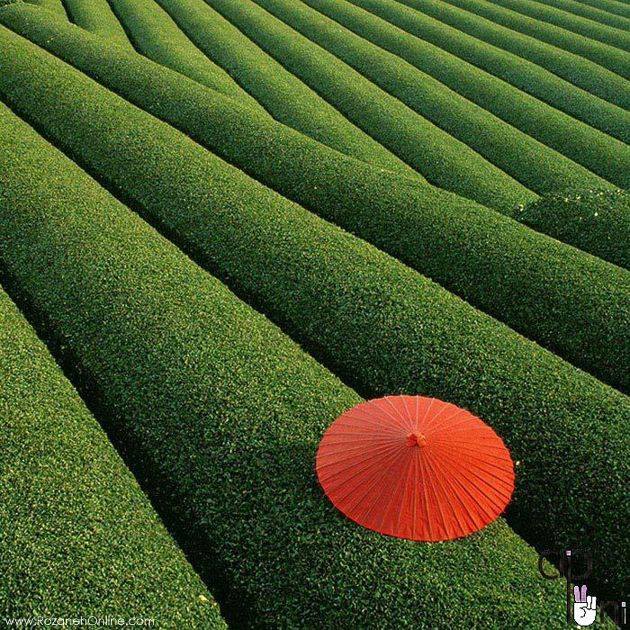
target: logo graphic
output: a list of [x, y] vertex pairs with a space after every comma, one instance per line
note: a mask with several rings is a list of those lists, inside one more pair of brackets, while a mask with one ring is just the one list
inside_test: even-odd
[[[574, 622], [579, 626], [586, 627], [593, 625], [598, 615], [596, 596], [587, 596], [588, 588], [587, 584], [593, 571], [593, 558], [590, 550], [574, 550], [556, 551], [547, 549], [541, 552], [539, 556], [538, 566], [540, 574], [544, 579], [551, 580], [563, 578], [566, 582], [566, 623], [572, 626]], [[621, 628], [629, 628], [627, 601], [599, 600], [599, 616], [601, 621], [608, 617]], [[572, 586], [577, 583], [583, 586]]]
[[574, 587], [574, 597], [573, 614], [575, 622], [580, 626], [585, 627], [592, 625], [596, 618], [597, 613], [596, 598], [595, 596], [587, 596], [587, 585], [582, 585], [581, 587], [577, 586]]

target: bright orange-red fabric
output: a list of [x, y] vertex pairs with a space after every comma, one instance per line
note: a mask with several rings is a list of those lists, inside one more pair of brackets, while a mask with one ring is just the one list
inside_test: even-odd
[[442, 541], [466, 536], [482, 528], [499, 516], [510, 500], [514, 487], [514, 467], [509, 452], [500, 437], [484, 422], [466, 410], [437, 399], [418, 396], [391, 396], [359, 404], [344, 413], [329, 427], [321, 441], [316, 458], [316, 472], [326, 495], [341, 512], [360, 525], [384, 534], [419, 541]]

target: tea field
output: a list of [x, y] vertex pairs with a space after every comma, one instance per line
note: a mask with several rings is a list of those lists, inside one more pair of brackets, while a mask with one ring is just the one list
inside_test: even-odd
[[[300, 628], [309, 629], [564, 628], [573, 609], [566, 588], [585, 581], [601, 606], [595, 626], [614, 627], [630, 594], [630, 398], [630, 8], [616, 0], [0, 0], [0, 625], [37, 625], [35, 620], [120, 620], [120, 624], [167, 628]], [[472, 411], [502, 438], [514, 461], [516, 488], [506, 512], [473, 535], [443, 542], [419, 542], [380, 535], [345, 518], [327, 499], [315, 475], [315, 453], [325, 431], [339, 415], [365, 400], [398, 393], [434, 397]], [[587, 575], [561, 576], [566, 550], [579, 550], [589, 561]]]

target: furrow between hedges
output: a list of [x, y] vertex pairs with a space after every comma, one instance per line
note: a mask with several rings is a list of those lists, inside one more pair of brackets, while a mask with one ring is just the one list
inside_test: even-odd
[[544, 197], [523, 208], [519, 215], [519, 220], [540, 232], [544, 232], [564, 242], [568, 242], [579, 248], [627, 269], [630, 269], [630, 192], [623, 190], [609, 191], [584, 189], [573, 191], [567, 191]]
[[86, 30], [100, 36], [129, 49], [133, 48], [122, 26], [112, 11], [110, 6], [106, 0], [64, 0], [66, 9], [73, 23]]
[[[594, 580], [601, 593], [618, 592], [624, 541], [617, 517], [628, 476], [628, 436], [623, 427], [630, 417], [628, 398], [537, 346], [365, 242], [346, 233], [264, 187], [194, 143], [174, 129], [129, 104], [16, 36], [1, 39], [11, 58], [7, 75], [21, 75], [18, 89], [6, 89], [12, 78], [0, 83], [4, 96], [72, 155], [77, 156], [141, 214], [165, 232], [208, 270], [220, 276], [238, 293], [271, 316], [305, 346], [369, 396], [398, 392], [431, 394], [475, 411], [501, 434], [522, 466], [509, 520], [528, 540], [544, 547], [572, 544], [591, 527], [593, 548], [602, 549]], [[628, 329], [628, 273], [601, 262], [621, 283], [617, 299], [606, 293], [606, 317], [625, 318], [615, 328]], [[568, 454], [579, 453], [571, 463], [584, 471], [585, 484], [576, 483], [573, 467], [561, 468]], [[234, 335], [247, 340], [251, 334], [239, 330], [238, 318], [224, 316]], [[93, 139], [87, 151], [77, 138], [77, 130]], [[577, 275], [595, 283], [595, 276], [584, 269]], [[236, 369], [225, 360], [226, 377]], [[82, 109], [75, 108], [76, 94], [81, 94]], [[240, 393], [240, 381], [229, 388]], [[208, 299], [199, 291], [199, 305]], [[322, 391], [322, 401], [332, 395]]]
[[626, 17], [605, 10], [603, 4], [600, 8], [575, 0], [536, 0], [540, 4], [554, 7], [566, 12], [583, 17], [595, 22], [618, 29], [625, 30], [630, 29], [630, 8], [628, 11], [628, 16]]
[[63, 0], [25, 0], [30, 4], [42, 7], [56, 14], [61, 17], [68, 19], [68, 16], [63, 3]]
[[[57, 618], [85, 617], [140, 617], [156, 619], [163, 627], [227, 628], [210, 594], [159, 520], [153, 508], [103, 432], [23, 316], [0, 287], [0, 427], [3, 435], [0, 456], [0, 612], [9, 618], [53, 616]], [[31, 134], [0, 105], [1, 145], [29, 162], [20, 166], [25, 172], [41, 170], [40, 153], [28, 146]], [[16, 168], [0, 155], [0, 209], [2, 215], [19, 206], [10, 196], [21, 186], [30, 188], [30, 182], [19, 178], [7, 185], [7, 177], [13, 177]], [[50, 220], [52, 213], [44, 213], [43, 221]]]
[[[630, 109], [630, 89], [626, 80], [618, 74], [590, 60], [527, 35], [518, 32], [473, 13], [439, 0], [396, 0], [401, 3], [430, 16], [476, 38], [529, 60], [593, 94], [625, 109]], [[628, 73], [628, 67], [624, 73]]]
[[531, 38], [551, 45], [559, 52], [565, 51], [589, 60], [602, 67], [626, 79], [630, 79], [630, 57], [627, 52], [544, 22], [538, 19], [534, 19], [484, 0], [443, 0], [447, 3], [487, 19], [494, 23]]
[[[208, 0], [206, 5], [215, 9], [242, 32], [241, 36], [249, 38], [333, 105], [351, 121], [393, 152], [423, 175], [431, 184], [458, 194], [493, 208], [507, 212], [519, 197], [532, 198], [536, 195], [464, 143], [458, 140], [367, 79], [351, 67], [250, 0], [244, 0], [237, 4], [220, 0]], [[164, 4], [169, 4], [175, 0], [159, 0]], [[203, 3], [205, 0], [186, 0]]]
[[606, 11], [616, 15], [620, 15], [630, 19], [630, 6], [616, 0], [582, 0], [583, 3]]
[[266, 112], [259, 103], [244, 90], [221, 68], [213, 62], [197, 48], [179, 28], [166, 12], [153, 0], [110, 0], [111, 6], [129, 34], [138, 52], [159, 63], [185, 75], [202, 84], [242, 103], [255, 108], [261, 112]]
[[[444, 191], [387, 174], [331, 150], [279, 124], [235, 106], [233, 102], [143, 58], [108, 48], [95, 38], [74, 29], [53, 25], [38, 12], [39, 23], [25, 30], [31, 37], [157, 116], [168, 121], [200, 143], [278, 192], [378, 246], [521, 332], [620, 388], [627, 389], [628, 348], [622, 333], [626, 323], [610, 319], [614, 303], [623, 319], [626, 313], [628, 274], [621, 270], [536, 233], [492, 211]], [[52, 94], [69, 92], [59, 112], [42, 109], [37, 114], [47, 126], [57, 121], [65, 131], [55, 136], [70, 147], [75, 155], [109, 178], [110, 154], [125, 153], [124, 136], [102, 145], [101, 151], [85, 144], [70, 130], [81, 129], [88, 136], [94, 135], [89, 116], [73, 113], [86, 107], [75, 93], [96, 87], [82, 75], [64, 76], [67, 66], [57, 61]], [[0, 20], [18, 29], [22, 11], [0, 11]], [[121, 167], [119, 188], [125, 188], [126, 167]], [[43, 90], [38, 97], [43, 101], [51, 97]], [[39, 57], [53, 63], [54, 59], [40, 52]], [[182, 142], [176, 133], [172, 142]]]
[[[495, 0], [495, 4], [543, 23], [543, 30], [556, 40], [564, 43], [564, 42], [572, 39], [567, 31], [573, 32], [585, 38], [598, 41], [609, 46], [618, 48], [627, 52], [630, 51], [630, 32], [592, 21], [555, 7], [546, 6], [537, 1], [527, 0]], [[532, 20], [515, 17], [519, 25], [523, 23], [528, 32], [535, 32], [532, 28]], [[579, 41], [585, 46], [592, 47], [588, 42], [584, 42], [580, 37]], [[560, 29], [549, 28], [546, 24], [554, 25]], [[511, 13], [507, 13], [504, 14], [511, 18]], [[608, 48], [602, 50], [608, 51]]]
[[[556, 109], [467, 62], [435, 46], [344, 0], [302, 0], [307, 4], [364, 38], [398, 56], [499, 118], [618, 186], [630, 188], [630, 149], [627, 145]], [[512, 168], [516, 179], [523, 180], [516, 174], [521, 164], [521, 153], [517, 151]], [[457, 125], [467, 124], [463, 107]], [[504, 126], [511, 138], [517, 136], [513, 127]], [[406, 71], [401, 84], [409, 80], [410, 73]], [[630, 132], [630, 115], [627, 126]], [[509, 168], [501, 166], [509, 173]], [[432, 89], [431, 96], [437, 92]], [[449, 105], [455, 100], [450, 98]], [[583, 187], [583, 180], [578, 185]]]
[[[573, 117], [626, 142], [630, 142], [630, 113], [562, 79], [544, 68], [514, 54], [491, 45], [434, 18], [394, 0], [348, 0], [353, 4], [393, 24], [423, 41], [428, 42], [489, 73]], [[426, 53], [432, 57], [436, 52], [431, 50]], [[439, 80], [446, 81], [440, 76], [436, 76]], [[431, 70], [421, 68], [432, 74]]]
[[187, 37], [212, 60], [224, 69], [236, 82], [259, 102], [275, 119], [343, 153], [389, 170], [416, 178], [421, 178], [420, 174], [352, 123], [325, 100], [258, 47], [201, 0], [179, 0], [175, 2], [155, 0], [178, 25]]
[[[495, 116], [402, 59], [370, 42], [326, 16], [303, 3], [290, 0], [253, 0], [259, 5], [312, 41], [330, 52], [375, 84], [441, 129], [467, 145], [487, 160], [534, 192], [542, 194], [575, 187], [612, 187], [609, 183], [565, 156], [553, 150]], [[623, 185], [630, 185], [630, 147], [627, 147], [622, 175]], [[410, 36], [402, 34], [404, 44]], [[616, 155], [610, 155], [610, 161], [614, 163]]]
[[[62, 357], [70, 351], [80, 368], [74, 376], [98, 396], [100, 417], [124, 436], [132, 458], [141, 461], [149, 478], [158, 479], [172, 509], [179, 513], [191, 541], [211, 568], [206, 578], [223, 583], [226, 606], [241, 611], [234, 627], [364, 627], [367, 620], [379, 619], [379, 627], [447, 628], [459, 623], [481, 627], [488, 618], [509, 628], [517, 624], [527, 609], [529, 620], [543, 627], [562, 628], [564, 603], [561, 584], [541, 579], [536, 573], [537, 555], [499, 519], [473, 537], [441, 544], [418, 544], [386, 537], [362, 528], [341, 516], [324, 497], [314, 475], [314, 454], [321, 435], [338, 414], [362, 400], [259, 314], [251, 309], [118, 202], [56, 150], [21, 125], [18, 142], [0, 153], [12, 205], [0, 207], [0, 261], [39, 316], [47, 317], [50, 340]], [[445, 293], [425, 281], [428, 292]], [[0, 142], [9, 140], [3, 129]]]

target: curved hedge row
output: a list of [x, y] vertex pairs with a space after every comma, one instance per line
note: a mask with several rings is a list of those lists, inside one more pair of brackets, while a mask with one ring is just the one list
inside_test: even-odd
[[123, 28], [117, 18], [114, 14], [107, 0], [65, 0], [65, 6], [73, 23], [82, 28], [97, 35], [101, 36], [129, 49], [133, 48]]
[[[0, 611], [4, 617], [54, 616], [59, 617], [119, 616], [152, 618], [165, 627], [227, 628], [213, 599], [159, 520], [152, 507], [100, 427], [18, 310], [0, 287], [0, 429], [3, 435], [0, 456]], [[0, 146], [19, 152], [24, 128], [10, 119], [0, 104]], [[5, 184], [15, 169], [3, 151], [0, 155], [0, 207], [3, 215], [14, 206], [14, 184]], [[39, 164], [33, 160], [19, 168], [36, 172]]]
[[586, 4], [590, 5], [614, 14], [623, 16], [630, 19], [630, 6], [616, 0], [581, 0]]
[[256, 108], [262, 112], [266, 111], [223, 70], [202, 53], [182, 32], [165, 11], [153, 0], [110, 0], [111, 5], [121, 23], [126, 27], [138, 51], [154, 61], [181, 73], [204, 85], [220, 92], [245, 104]]
[[[498, 48], [394, 0], [348, 0], [353, 4], [374, 14], [410, 33], [468, 62], [585, 123], [626, 142], [630, 142], [630, 113], [619, 107], [575, 86], [538, 65], [509, 52]], [[436, 77], [443, 82], [444, 77]]]
[[67, 19], [67, 13], [64, 7], [63, 0], [26, 0], [29, 4], [40, 6], [62, 17]]
[[[592, 6], [583, 1], [573, 0], [538, 0], [539, 3], [557, 8], [565, 11], [611, 27], [624, 30], [630, 28], [630, 7], [627, 11], [627, 17], [623, 17], [623, 14], [616, 14], [606, 10], [604, 2], [599, 3], [599, 6]], [[595, 0], [596, 5], [598, 0]]]
[[[15, 45], [1, 38], [10, 58], [0, 91], [63, 146], [206, 267], [279, 322], [302, 343], [371, 397], [387, 392], [427, 393], [471, 409], [497, 428], [523, 466], [519, 471], [519, 487], [511, 509], [511, 522], [532, 542], [553, 548], [578, 540], [586, 526], [593, 528], [593, 548], [603, 549], [595, 580], [602, 591], [618, 590], [624, 546], [618, 509], [628, 476], [627, 445], [628, 398], [552, 355], [375, 248], [333, 226], [247, 177], [181, 134], [67, 67], [29, 45]], [[622, 338], [629, 324], [628, 272], [581, 254], [576, 281], [590, 293], [582, 306], [569, 298], [578, 313], [588, 312], [592, 299], [603, 304], [605, 318], [616, 319], [614, 329]], [[525, 250], [527, 236], [536, 234], [489, 210], [485, 210], [497, 223], [515, 225], [524, 235], [517, 245]], [[620, 364], [627, 364], [627, 344], [620, 338], [621, 356], [613, 343], [606, 353]], [[573, 464], [584, 471], [585, 484], [576, 483], [573, 467], [563, 468], [562, 459], [575, 451]], [[592, 294], [598, 268], [609, 270], [602, 297]], [[22, 78], [16, 90], [5, 87], [16, 73]], [[543, 261], [561, 266], [561, 257], [549, 258], [538, 248]], [[230, 375], [235, 368], [226, 360], [222, 367]], [[506, 264], [501, 271], [514, 276], [513, 266]], [[571, 335], [579, 334], [581, 324], [573, 323]], [[437, 232], [442, 228], [435, 222], [426, 227]], [[200, 304], [212, 303], [199, 291]], [[607, 320], [585, 328], [609, 326]]]
[[589, 60], [627, 79], [630, 78], [630, 58], [625, 51], [553, 25], [538, 19], [534, 19], [484, 0], [444, 0], [450, 4], [480, 16], [530, 38], [550, 44], [559, 53], [565, 51]]
[[[375, 244], [523, 333], [625, 390], [629, 385], [624, 367], [629, 357], [623, 334], [625, 324], [610, 317], [611, 309], [623, 316], [627, 273], [534, 232], [490, 210], [446, 192], [391, 175], [345, 157], [277, 123], [244, 110], [239, 113], [233, 102], [149, 61], [109, 48], [97, 39], [74, 29], [54, 27], [41, 18], [36, 30], [30, 28], [30, 35], [140, 106], [166, 120], [262, 182], [317, 213]], [[21, 72], [23, 86], [11, 85], [9, 69], [2, 90], [46, 127], [49, 133], [106, 178], [119, 177], [117, 187], [128, 188], [128, 168], [123, 161], [126, 136], [101, 138], [84, 144], [82, 137], [93, 137], [94, 118], [102, 119], [105, 127], [129, 127], [124, 111], [136, 111], [66, 66], [20, 38], [12, 36], [14, 72]], [[96, 108], [103, 99], [114, 109], [122, 111], [107, 123], [107, 111], [87, 115], [87, 100], [79, 94], [91, 94], [91, 107]], [[39, 103], [31, 103], [27, 86], [32, 80]], [[54, 82], [46, 89], [40, 76], [54, 77]], [[0, 20], [10, 24], [9, 12], [0, 12]], [[171, 130], [171, 143], [181, 143], [181, 138]], [[23, 61], [30, 56], [37, 58], [39, 66]], [[175, 208], [186, 200], [169, 202]], [[57, 109], [48, 107], [47, 102], [57, 102]], [[145, 163], [144, 173], [151, 171], [151, 164]], [[164, 138], [164, 152], [170, 143]]]
[[325, 100], [258, 47], [201, 0], [155, 0], [171, 17], [186, 35], [211, 59], [225, 70], [277, 120], [345, 154], [386, 169], [417, 178], [422, 177], [404, 162], [348, 120]]
[[[482, 627], [488, 618], [505, 627], [515, 627], [526, 609], [529, 620], [541, 627], [562, 628], [564, 603], [560, 581], [549, 582], [536, 575], [537, 555], [500, 519], [480, 532], [463, 540], [433, 545], [393, 539], [362, 528], [342, 517], [322, 494], [314, 474], [314, 456], [320, 436], [337, 415], [362, 400], [264, 318], [242, 302], [41, 139], [21, 129], [19, 150], [2, 151], [0, 159], [11, 164], [6, 191], [13, 204], [0, 206], [0, 261], [36, 310], [50, 322], [49, 333], [60, 354], [70, 351], [81, 367], [80, 381], [98, 393], [101, 416], [124, 436], [130, 452], [161, 485], [173, 509], [179, 512], [198, 551], [210, 564], [209, 578], [222, 582], [226, 601], [241, 613], [234, 627], [347, 628], [373, 626], [378, 628]], [[448, 294], [425, 281], [430, 293]], [[141, 136], [128, 138], [140, 150]], [[206, 189], [207, 200], [219, 189]], [[341, 238], [352, 239], [331, 227]]]
[[519, 220], [533, 228], [625, 268], [630, 270], [630, 192], [623, 190], [612, 191], [606, 190], [581, 190], [569, 191], [546, 196], [524, 207], [518, 216]]
[[[630, 109], [630, 92], [625, 78], [590, 60], [532, 37], [528, 36], [489, 20], [472, 12], [467, 11], [439, 0], [396, 0], [418, 11], [429, 15], [479, 39], [537, 64], [594, 95], [626, 109]], [[534, 21], [537, 28], [541, 25]]]
[[[586, 186], [592, 181], [594, 187], [607, 188], [610, 184], [578, 164], [503, 121], [402, 59], [359, 36], [301, 2], [290, 0], [255, 0], [255, 2], [306, 37], [335, 55], [375, 84], [433, 123], [470, 147], [490, 162], [531, 190], [539, 194], [579, 186]], [[623, 174], [623, 185], [630, 185], [630, 147], [626, 147]], [[410, 36], [401, 32], [403, 45], [407, 47]], [[616, 155], [610, 154], [609, 163], [616, 163]]]
[[[438, 127], [380, 88], [351, 67], [250, 0], [243, 0], [238, 3], [220, 0], [207, 0], [207, 3], [285, 67], [331, 103], [349, 119], [418, 171], [432, 184], [501, 211], [507, 212], [523, 199], [532, 200], [538, 196], [485, 159], [473, 149]], [[164, 3], [174, 0], [160, 0]]]
[[[508, 9], [546, 23], [554, 25], [580, 35], [626, 51], [630, 51], [630, 33], [625, 31], [595, 22], [554, 7], [545, 6], [538, 1], [526, 0], [495, 0], [495, 4], [500, 5]], [[570, 38], [568, 33], [559, 33], [561, 42]], [[531, 22], [526, 19], [526, 29], [531, 32]], [[554, 35], [558, 35], [554, 28]], [[627, 24], [622, 28], [628, 28]]]
[[[480, 106], [534, 138], [620, 187], [630, 187], [630, 148], [623, 143], [569, 116], [503, 81], [443, 50], [344, 0], [301, 0], [305, 3], [375, 44], [404, 59], [420, 70], [429, 74], [461, 95]], [[511, 169], [516, 173], [520, 167], [520, 160], [517, 156]], [[510, 137], [516, 136], [513, 127], [505, 127], [512, 132]], [[462, 109], [460, 125], [466, 120]], [[630, 115], [627, 127], [630, 133]], [[510, 168], [501, 166], [508, 173]]]

